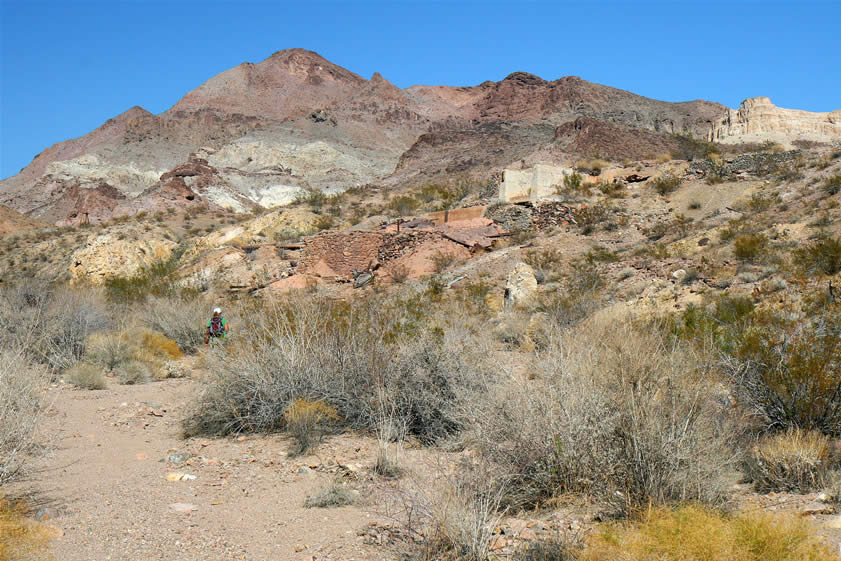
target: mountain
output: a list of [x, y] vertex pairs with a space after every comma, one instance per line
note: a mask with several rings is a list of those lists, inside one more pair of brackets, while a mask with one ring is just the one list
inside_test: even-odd
[[88, 135], [56, 144], [39, 155], [19, 174], [0, 183], [0, 202], [20, 212], [56, 224], [74, 223], [83, 215], [96, 222], [117, 215], [164, 208], [200, 206], [227, 207], [239, 211], [285, 204], [307, 187], [333, 193], [370, 182], [392, 187], [432, 181], [449, 174], [487, 175], [517, 161], [563, 161], [577, 156], [640, 157], [668, 150], [675, 132], [706, 138], [727, 136], [735, 128], [721, 125], [732, 112], [723, 105], [704, 101], [676, 103], [658, 101], [570, 76], [551, 81], [518, 71], [497, 82], [488, 81], [472, 87], [420, 86], [399, 89], [376, 72], [369, 80], [338, 66], [309, 50], [293, 49], [277, 52], [258, 64], [244, 63], [208, 80], [158, 116], [137, 106], [110, 120]]

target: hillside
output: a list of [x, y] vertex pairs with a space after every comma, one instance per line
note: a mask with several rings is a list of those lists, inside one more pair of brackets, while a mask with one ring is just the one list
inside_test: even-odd
[[[518, 71], [500, 81], [465, 87], [414, 86], [401, 90], [377, 73], [367, 80], [303, 48], [277, 52], [260, 63], [243, 63], [208, 80], [158, 116], [135, 106], [85, 136], [56, 144], [40, 154], [17, 175], [0, 182], [0, 202], [24, 214], [59, 225], [76, 223], [85, 212], [94, 221], [170, 207], [184, 210], [198, 206], [242, 212], [288, 203], [307, 188], [333, 193], [372, 183], [398, 190], [462, 173], [481, 180], [520, 160], [527, 165], [541, 161], [559, 164], [597, 155], [619, 159], [653, 157], [679, 144], [676, 134], [738, 143], [742, 136], [761, 143], [764, 134], [784, 143], [801, 137], [826, 142], [838, 133], [831, 117], [803, 112], [739, 111], [738, 116], [720, 104], [705, 101], [663, 102], [569, 76], [550, 81]], [[617, 135], [639, 143], [614, 139]]]

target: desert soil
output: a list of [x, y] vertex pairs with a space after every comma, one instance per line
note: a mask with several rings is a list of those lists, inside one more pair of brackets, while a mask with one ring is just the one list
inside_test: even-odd
[[[393, 558], [385, 548], [372, 545], [359, 533], [375, 520], [377, 506], [364, 489], [376, 451], [376, 440], [346, 435], [331, 438], [319, 447], [315, 456], [288, 458], [289, 442], [280, 436], [252, 436], [211, 439], [182, 439], [179, 423], [199, 387], [190, 379], [175, 379], [135, 386], [121, 386], [112, 381], [109, 389], [94, 392], [57, 384], [47, 392], [49, 406], [43, 427], [45, 450], [34, 471], [19, 491], [34, 494], [39, 516], [57, 529], [52, 551], [57, 561], [154, 560], [181, 561], [204, 560], [381, 560]], [[304, 508], [305, 499], [337, 477], [363, 491], [357, 505], [337, 508]], [[196, 477], [178, 480], [173, 474], [186, 474]]]

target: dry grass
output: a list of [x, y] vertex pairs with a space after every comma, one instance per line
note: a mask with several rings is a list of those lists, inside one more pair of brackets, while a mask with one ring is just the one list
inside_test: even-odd
[[755, 487], [759, 492], [780, 491], [788, 491], [805, 493], [821, 490], [830, 483], [831, 471], [837, 464], [837, 458], [832, 457], [829, 438], [819, 432], [793, 428], [778, 434], [764, 437], [753, 448], [746, 461], [747, 474], [753, 479]]
[[702, 507], [689, 505], [674, 510], [654, 509], [648, 512], [640, 523], [632, 525], [609, 525], [593, 536], [588, 545], [579, 557], [580, 561], [756, 561], [836, 561], [840, 558], [825, 547], [809, 521], [792, 515], [765, 513], [742, 513], [730, 516]]
[[134, 359], [148, 364], [152, 369], [156, 377], [166, 377], [166, 371], [163, 367], [166, 362], [180, 359], [184, 356], [177, 344], [171, 339], [160, 333], [145, 329], [128, 333], [134, 348], [133, 357]]
[[413, 537], [420, 549], [418, 553], [422, 559], [449, 559], [463, 561], [487, 561], [490, 541], [494, 528], [498, 526], [505, 512], [501, 507], [504, 485], [496, 478], [485, 472], [464, 466], [454, 470], [444, 465], [437, 465], [432, 469], [434, 482], [420, 477], [408, 479], [401, 487], [393, 487], [384, 505], [388, 516], [403, 523], [409, 536]]
[[24, 505], [12, 502], [0, 497], [0, 561], [46, 561], [53, 558], [48, 549], [49, 541], [55, 536], [48, 527], [26, 517]]

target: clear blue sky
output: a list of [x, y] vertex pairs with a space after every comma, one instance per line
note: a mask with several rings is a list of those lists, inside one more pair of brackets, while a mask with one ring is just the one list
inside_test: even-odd
[[158, 2], [135, 0], [85, 1], [0, 0], [0, 55], [0, 179], [15, 174], [40, 151], [57, 142], [85, 134], [135, 104], [159, 114], [205, 80], [244, 61], [259, 62], [279, 49], [305, 47], [368, 79], [376, 71], [401, 88], [416, 84], [474, 85], [486, 80], [498, 80], [515, 71], [527, 71], [549, 80], [571, 75], [665, 101], [705, 99], [736, 107], [744, 97], [767, 95], [779, 106], [817, 111], [841, 110], [841, 0], [814, 2], [692, 2], [400, 1], [386, 2], [340, 1], [276, 2], [193, 0]]

